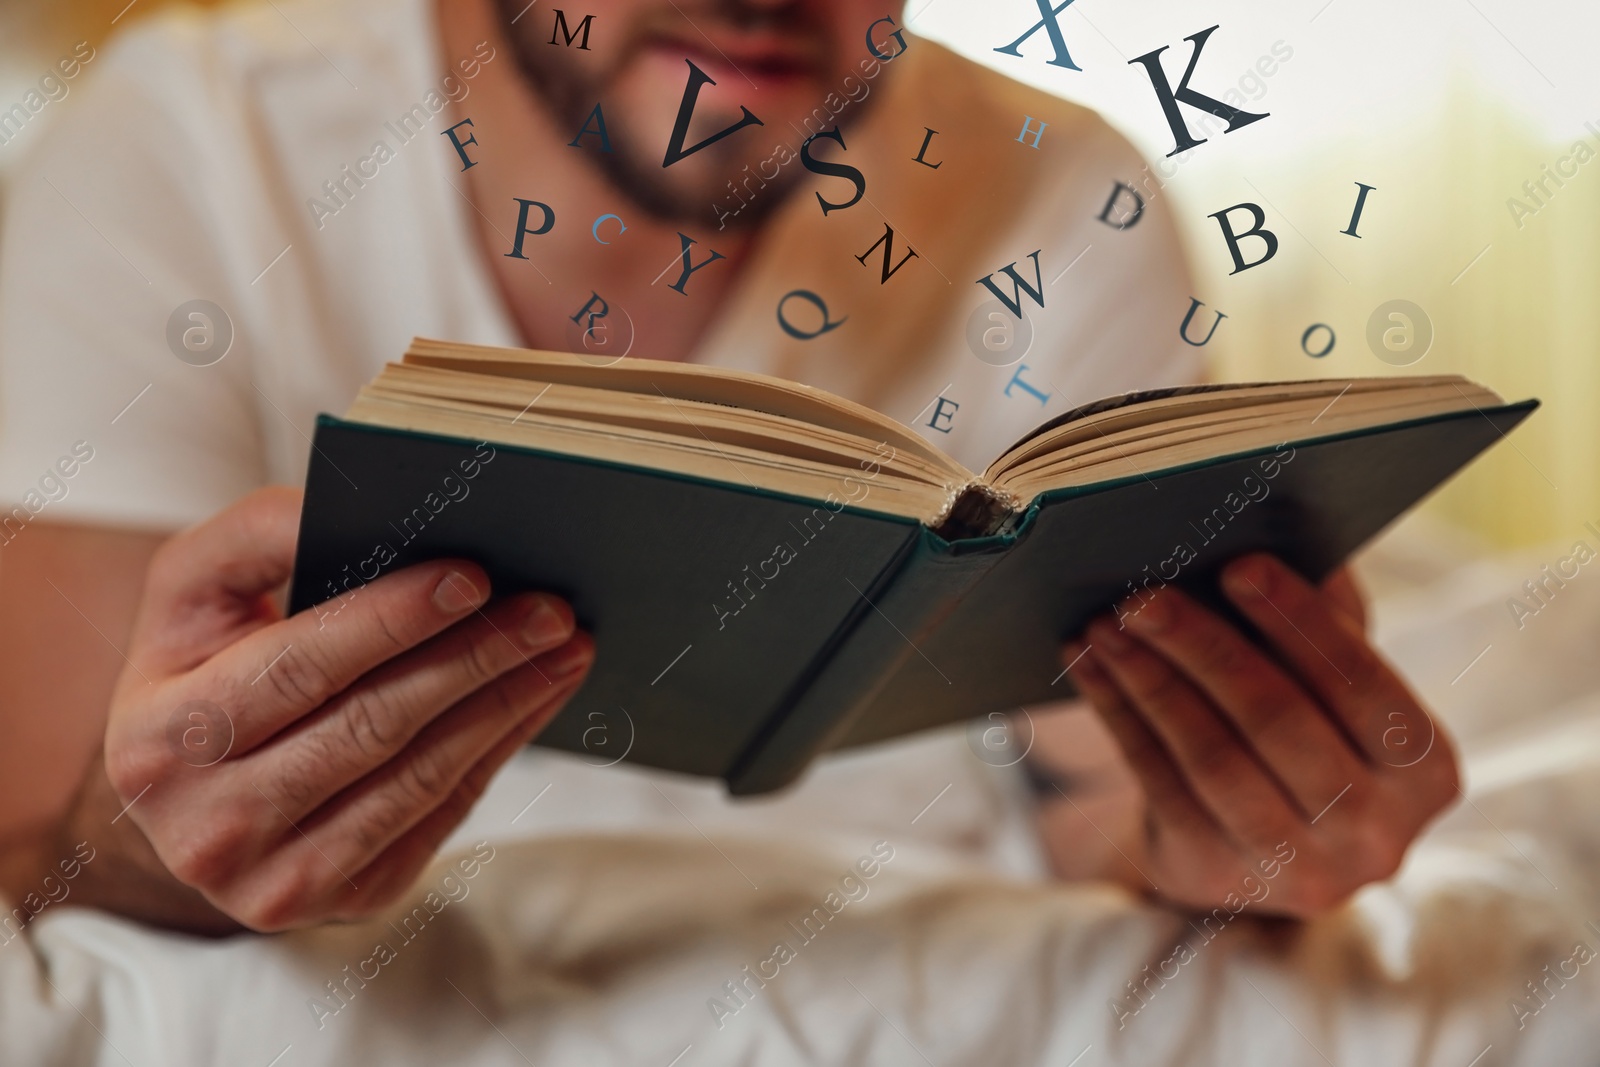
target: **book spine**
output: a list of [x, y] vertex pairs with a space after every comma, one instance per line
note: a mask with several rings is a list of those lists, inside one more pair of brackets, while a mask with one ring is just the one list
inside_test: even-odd
[[861, 596], [855, 609], [776, 715], [725, 778], [733, 795], [751, 795], [779, 789], [795, 780], [816, 757], [833, 748], [850, 733], [858, 717], [901, 669], [936, 668], [920, 661], [917, 647], [1001, 558], [1009, 544], [999, 539], [981, 551], [958, 551], [934, 532], [920, 526], [908, 543], [908, 550], [889, 566]]

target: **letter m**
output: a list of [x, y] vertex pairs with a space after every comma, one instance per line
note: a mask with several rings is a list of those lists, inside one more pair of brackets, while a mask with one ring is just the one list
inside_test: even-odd
[[1031, 286], [1018, 275], [1015, 262], [1007, 265], [999, 272], [1009, 277], [1012, 283], [1012, 293], [1009, 299], [993, 281], [993, 274], [981, 278], [977, 282], [989, 289], [998, 300], [1020, 319], [1022, 315], [1022, 294], [1026, 293], [1042, 309], [1045, 305], [1041, 271], [1038, 259], [1042, 249], [1030, 254], [1035, 270], [1035, 287]]
[[570, 29], [563, 10], [556, 8], [552, 37], [549, 43], [553, 45], [557, 43], [557, 35], [564, 37], [564, 44], [570, 48], [574, 39], [581, 33], [582, 39], [578, 46], [579, 50], [590, 50], [588, 44], [589, 34], [594, 15], [590, 14], [584, 17], [576, 31]]
[[881, 244], [884, 249], [881, 271], [880, 285], [885, 284], [910, 258], [919, 257], [915, 250], [907, 246], [906, 253], [899, 262], [891, 266], [894, 231], [886, 222], [885, 234], [865, 252], [855, 258], [864, 266], [866, 258], [872, 254]]
[[[22, 506], [16, 506], [9, 513], [0, 518], [0, 538], [3, 538], [4, 543], [8, 543], [21, 533], [32, 517]], [[10, 529], [14, 523], [15, 530]]]
[[3, 131], [7, 140], [19, 134], [31, 117], [28, 111], [20, 104], [15, 104], [7, 111], [0, 115], [0, 131]]

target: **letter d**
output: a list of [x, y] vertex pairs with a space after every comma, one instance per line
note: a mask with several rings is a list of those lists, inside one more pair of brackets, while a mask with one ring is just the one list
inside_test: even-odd
[[[1120, 231], [1128, 229], [1139, 222], [1147, 205], [1134, 187], [1119, 180], [1115, 184], [1112, 192], [1098, 220]], [[1131, 214], [1121, 214], [1116, 219], [1112, 219], [1112, 213], [1124, 193], [1132, 197], [1134, 202], [1134, 208]]]

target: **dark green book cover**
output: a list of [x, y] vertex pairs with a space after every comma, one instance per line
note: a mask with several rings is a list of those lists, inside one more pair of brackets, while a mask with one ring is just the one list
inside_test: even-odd
[[1528, 401], [1319, 438], [1040, 496], [1003, 535], [950, 541], [911, 519], [871, 512], [871, 488], [820, 502], [565, 455], [319, 418], [310, 463], [290, 608], [305, 611], [398, 567], [445, 555], [483, 564], [499, 593], [540, 588], [564, 596], [597, 644], [597, 659], [587, 682], [538, 742], [584, 754], [592, 762], [628, 761], [725, 780], [734, 794], [763, 793], [789, 784], [822, 752], [1072, 695], [1060, 662], [1060, 643], [1124, 595], [1170, 581], [1209, 597], [1218, 567], [1247, 550], [1271, 550], [1313, 579], [1327, 574], [1381, 529], [1513, 428], [1538, 405]]

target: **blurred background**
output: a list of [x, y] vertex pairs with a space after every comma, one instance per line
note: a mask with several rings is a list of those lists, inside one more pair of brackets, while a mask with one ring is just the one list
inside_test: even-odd
[[[914, 28], [992, 67], [1100, 110], [1155, 162], [1175, 146], [1143, 68], [1127, 61], [1164, 45], [1174, 80], [1190, 55], [1184, 38], [1216, 24], [1191, 85], [1219, 99], [1232, 88], [1268, 118], [1212, 140], [1179, 166], [1169, 184], [1196, 275], [1197, 297], [1229, 316], [1209, 348], [1218, 378], [1290, 378], [1398, 373], [1462, 373], [1512, 398], [1541, 397], [1545, 409], [1432, 500], [1423, 513], [1500, 548], [1556, 542], [1570, 547], [1600, 515], [1600, 377], [1595, 340], [1600, 324], [1600, 80], [1590, 49], [1600, 27], [1600, 9], [1572, 0], [1306, 0], [1119, 3], [1115, 0], [1077, 0], [1061, 14], [1077, 73], [1046, 64], [1052, 53], [1042, 31], [1023, 45], [1024, 61], [994, 52], [1039, 20], [1035, 3], [911, 0]], [[1436, 335], [1423, 360], [1401, 370], [1380, 362], [1366, 341], [1368, 319], [1379, 306], [1393, 299], [1410, 300], [1428, 312]], [[1281, 243], [1276, 259], [1237, 276], [1213, 213], [1246, 201], [1260, 204]], [[1317, 322], [1333, 327], [1335, 348], [1320, 360], [1301, 350], [1303, 333]], [[1357, 182], [1371, 186], [1356, 239], [1345, 235], [1359, 192]], [[1530, 198], [1522, 183], [1543, 180], [1547, 191]], [[1562, 160], [1570, 178], [1544, 179]], [[1310, 347], [1320, 353], [1328, 334], [1317, 330]]]
[[[1600, 331], [1600, 73], [1589, 53], [1600, 29], [1600, 9], [1572, 0], [1257, 0], [1143, 0], [1074, 0], [1059, 17], [1078, 72], [1047, 65], [1053, 51], [1043, 31], [1023, 43], [1021, 59], [993, 52], [1039, 20], [1036, 0], [910, 0], [903, 17], [913, 29], [1002, 72], [1099, 110], [1145, 152], [1167, 184], [1197, 276], [1195, 296], [1228, 316], [1208, 349], [1220, 379], [1292, 378], [1400, 373], [1462, 373], [1512, 398], [1539, 396], [1546, 406], [1533, 420], [1429, 502], [1421, 519], [1487, 549], [1573, 543], [1600, 517], [1600, 374], [1594, 339]], [[165, 0], [0, 0], [0, 109], [22, 98], [50, 65], [83, 39], [99, 48], [111, 33], [166, 6]], [[1147, 75], [1130, 59], [1165, 45], [1174, 77], [1189, 57], [1186, 37], [1214, 25], [1193, 88], [1270, 116], [1178, 159]], [[1397, 298], [1417, 303], [1431, 319], [1435, 338], [1425, 358], [1403, 370], [1380, 361], [1367, 343], [1368, 321], [1379, 306]], [[1213, 213], [1244, 202], [1259, 203], [1282, 245], [1272, 262], [1236, 275]], [[73, 105], [70, 91], [0, 146], [0, 181], [50, 121]], [[1332, 328], [1333, 349], [1319, 359], [1306, 354], [1301, 339], [1315, 323]], [[1346, 235], [1360, 183], [1371, 186], [1356, 238]], [[1312, 353], [1328, 346], [1326, 330], [1311, 335]]]

